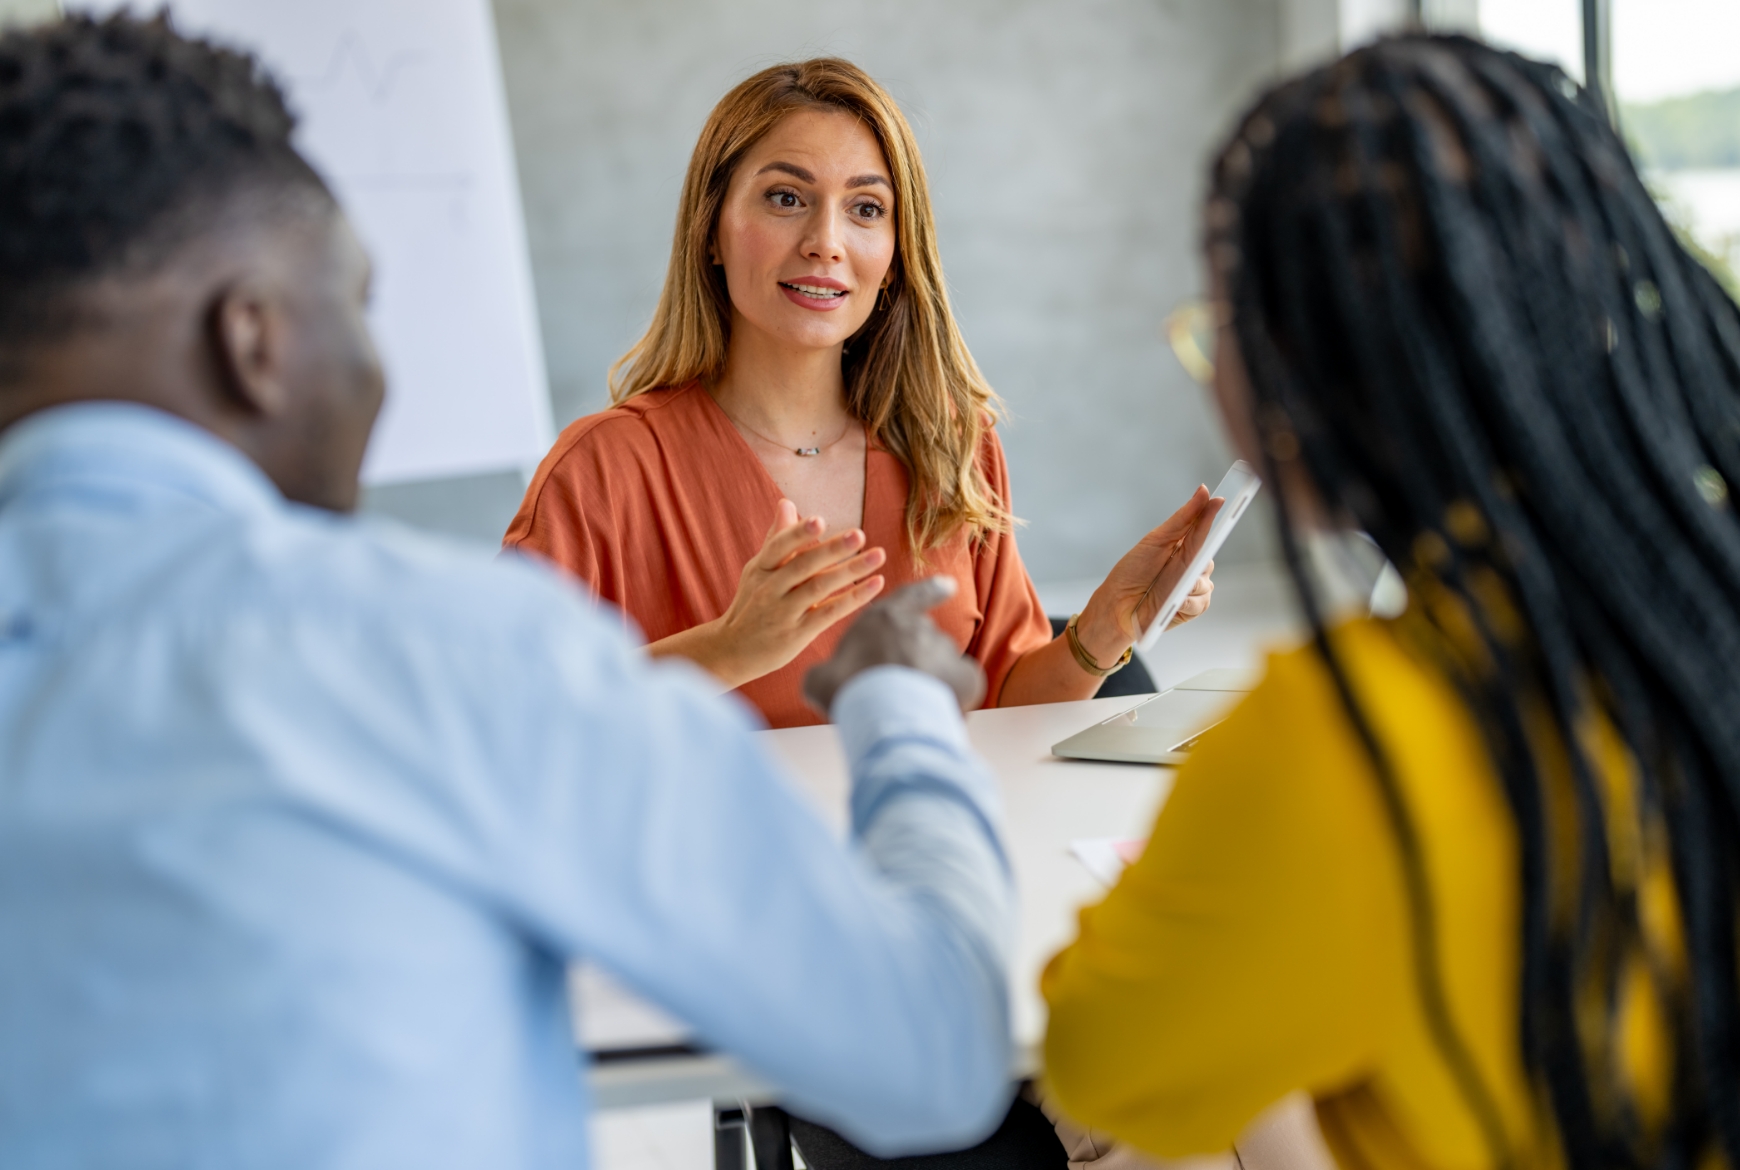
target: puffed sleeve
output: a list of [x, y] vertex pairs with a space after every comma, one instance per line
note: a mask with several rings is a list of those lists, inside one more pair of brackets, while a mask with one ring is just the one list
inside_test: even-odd
[[598, 461], [584, 457], [590, 428], [577, 424], [566, 431], [542, 460], [503, 538], [503, 548], [531, 554], [551, 563], [590, 586], [593, 593], [611, 600], [613, 582], [606, 580], [604, 566], [609, 559], [609, 522], [603, 532], [594, 532], [595, 513], [609, 496], [606, 471]]
[[1292, 655], [1271, 660], [1269, 677], [1226, 721], [1207, 735], [1179, 776], [1145, 851], [1103, 902], [1082, 912], [1079, 939], [1050, 962], [1041, 984], [1051, 1010], [1045, 1053], [1048, 1086], [1067, 1115], [1155, 1154], [1170, 1157], [1225, 1151], [1259, 1113], [1290, 1090], [1351, 1082], [1370, 1066], [1405, 1007], [1410, 982], [1401, 937], [1400, 879], [1368, 769], [1317, 663]]
[[[1021, 558], [1013, 532], [988, 535], [974, 549], [974, 582], [982, 615], [981, 623], [967, 649], [987, 673], [987, 706], [998, 706], [1004, 684], [1019, 658], [1053, 640], [1049, 621]], [[1010, 481], [1003, 449], [994, 430], [987, 431], [981, 447], [980, 464], [988, 485], [1005, 506], [1012, 509]]]

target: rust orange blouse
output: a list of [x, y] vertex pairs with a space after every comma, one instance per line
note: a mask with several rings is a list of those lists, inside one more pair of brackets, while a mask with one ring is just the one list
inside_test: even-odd
[[[746, 443], [706, 391], [695, 384], [645, 393], [618, 407], [579, 419], [565, 429], [537, 470], [503, 545], [540, 555], [580, 578], [634, 621], [652, 642], [721, 616], [736, 594], [742, 568], [760, 549], [782, 494]], [[936, 621], [987, 673], [989, 703], [994, 706], [1012, 666], [1022, 655], [1052, 640], [1049, 624], [1011, 536], [996, 534], [975, 544], [962, 532], [927, 554], [928, 568], [920, 574], [905, 532], [908, 474], [898, 458], [872, 444], [866, 455], [863, 524], [868, 546], [887, 550], [887, 592], [921, 576], [947, 572], [961, 585], [955, 596], [932, 613]], [[849, 619], [825, 631], [790, 664], [739, 688], [773, 728], [822, 722], [804, 702], [799, 689], [805, 671], [830, 655]], [[996, 433], [987, 430], [979, 457], [988, 483], [1005, 503], [1010, 499], [1007, 469]]]

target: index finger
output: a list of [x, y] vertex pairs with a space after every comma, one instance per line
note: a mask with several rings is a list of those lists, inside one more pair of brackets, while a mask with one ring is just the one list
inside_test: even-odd
[[1205, 511], [1218, 497], [1211, 497], [1206, 486], [1199, 486], [1183, 505], [1145, 537], [1144, 541], [1161, 545], [1172, 544], [1185, 537], [1193, 526], [1199, 524]]
[[770, 571], [779, 569], [796, 554], [820, 543], [825, 527], [820, 517], [809, 517], [778, 531], [770, 534], [755, 559], [761, 568]]
[[881, 603], [881, 607], [916, 614], [923, 614], [953, 596], [959, 587], [954, 578], [946, 575], [937, 575], [909, 584], [896, 591]]
[[1192, 527], [1184, 536], [1184, 545], [1182, 555], [1186, 563], [1197, 554], [1206, 541], [1215, 518], [1226, 502], [1223, 497], [1213, 497], [1205, 502]]

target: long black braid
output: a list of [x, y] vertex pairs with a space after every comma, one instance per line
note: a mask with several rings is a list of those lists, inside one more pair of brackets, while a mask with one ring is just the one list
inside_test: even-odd
[[[1713, 1149], [1740, 1168], [1740, 1005], [1735, 924], [1740, 878], [1740, 534], [1727, 484], [1740, 484], [1740, 310], [1673, 238], [1598, 104], [1555, 69], [1461, 38], [1410, 36], [1383, 41], [1265, 95], [1217, 161], [1208, 213], [1210, 258], [1229, 303], [1271, 483], [1304, 476], [1330, 511], [1367, 531], [1417, 588], [1411, 625], [1475, 712], [1518, 828], [1522, 945], [1520, 1045], [1550, 1107], [1570, 1166], [1692, 1166]], [[1521, 1158], [1456, 1024], [1438, 970], [1436, 914], [1419, 838], [1390, 762], [1333, 647], [1280, 492], [1283, 548], [1322, 656], [1370, 756], [1404, 857], [1418, 985], [1429, 1028], [1498, 1166]], [[1670, 1117], [1647, 1127], [1626, 1086], [1613, 1036], [1625, 977], [1641, 960], [1674, 1030]], [[1665, 841], [1687, 952], [1684, 972], [1644, 934], [1639, 903], [1640, 860], [1624, 841]], [[1613, 807], [1587, 744], [1595, 715], [1609, 720], [1637, 761], [1637, 811]], [[1540, 749], [1544, 716], [1569, 762], [1571, 801], [1556, 803]]]

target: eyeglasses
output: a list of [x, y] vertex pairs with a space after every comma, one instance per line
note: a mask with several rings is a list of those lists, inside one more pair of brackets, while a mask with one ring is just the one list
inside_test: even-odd
[[1214, 351], [1216, 328], [1213, 312], [1207, 302], [1194, 299], [1181, 303], [1164, 319], [1162, 330], [1179, 364], [1193, 379], [1204, 385], [1213, 385], [1215, 370], [1212, 355]]

